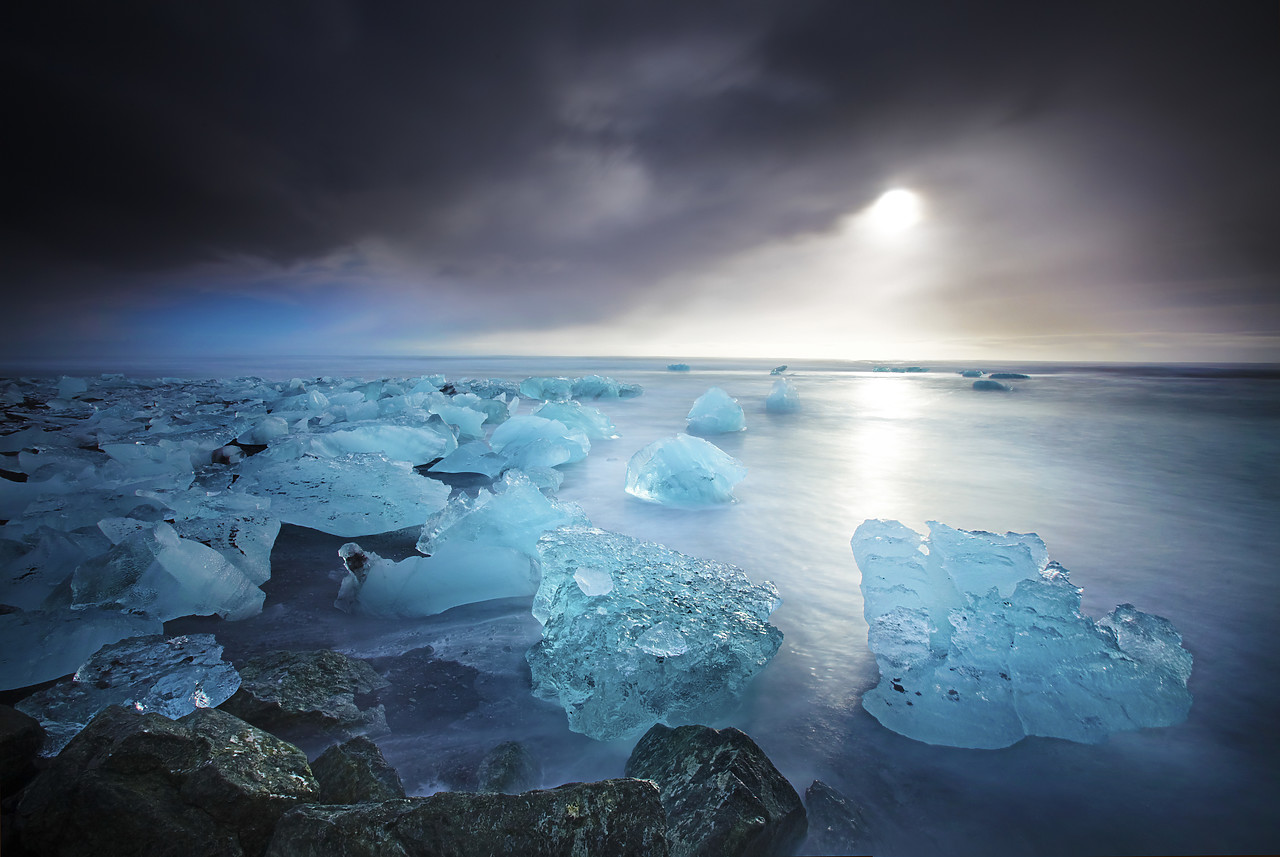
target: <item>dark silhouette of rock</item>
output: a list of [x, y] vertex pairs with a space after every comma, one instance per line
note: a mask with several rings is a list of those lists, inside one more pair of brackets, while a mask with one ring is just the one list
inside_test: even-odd
[[133, 855], [152, 857], [255, 857], [264, 853], [280, 814], [300, 803], [316, 800], [319, 790], [301, 750], [221, 710], [201, 709], [176, 721], [120, 706], [110, 706], [99, 713], [25, 790], [17, 812], [21, 842], [31, 853], [63, 857]]
[[427, 797], [339, 807], [314, 805], [295, 808], [281, 818], [267, 853], [269, 857], [470, 857], [474, 855], [521, 855], [525, 857], [584, 855], [599, 857], [666, 857], [665, 816], [654, 784], [635, 779], [616, 779], [593, 783], [580, 783], [515, 795], [444, 792]]
[[851, 855], [872, 853], [868, 827], [861, 810], [843, 794], [819, 780], [815, 780], [805, 791], [805, 801], [808, 817], [809, 837], [805, 844], [805, 852], [813, 854], [842, 854]]
[[625, 766], [626, 776], [653, 780], [658, 786], [667, 818], [668, 839], [673, 857], [733, 857], [790, 853], [804, 839], [807, 828], [805, 809], [798, 794], [750, 737], [733, 727], [717, 730], [697, 724], [671, 728], [658, 723], [639, 740]]
[[45, 738], [44, 730], [36, 719], [8, 705], [0, 705], [0, 795], [5, 796], [15, 793], [36, 774], [35, 762]]
[[384, 707], [380, 705], [361, 706], [357, 698], [385, 687], [388, 683], [366, 662], [332, 650], [278, 651], [249, 659], [238, 667], [241, 679], [240, 689], [219, 708], [257, 726], [305, 747], [327, 744], [334, 737], [346, 738], [359, 734], [381, 734], [387, 731]]
[[541, 775], [540, 766], [523, 744], [509, 740], [498, 745], [485, 756], [478, 768], [479, 791], [489, 793], [517, 794], [537, 787], [540, 783]]
[[376, 744], [365, 736], [357, 736], [342, 743], [331, 746], [311, 763], [311, 769], [319, 785], [320, 802], [327, 804], [349, 804], [381, 801], [405, 797], [405, 791], [396, 770], [389, 764]]

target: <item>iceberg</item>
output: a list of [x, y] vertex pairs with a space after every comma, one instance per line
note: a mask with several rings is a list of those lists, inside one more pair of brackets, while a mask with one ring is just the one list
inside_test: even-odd
[[668, 371], [683, 372], [691, 371], [691, 366], [686, 363], [672, 363], [667, 366]]
[[744, 412], [739, 403], [719, 387], [712, 387], [695, 401], [687, 417], [687, 428], [690, 433], [704, 435], [743, 431], [746, 427]]
[[683, 555], [660, 545], [589, 527], [570, 527], [549, 533], [537, 544], [542, 575], [533, 606], [534, 617], [543, 625], [543, 638], [527, 652], [535, 695], [563, 706], [572, 730], [602, 741], [636, 735], [660, 721], [720, 714], [732, 706], [750, 680], [768, 664], [781, 644], [783, 634], [766, 620], [781, 602], [772, 583], [753, 584], [741, 569], [722, 563]]
[[1031, 734], [1097, 744], [1116, 731], [1176, 724], [1185, 719], [1192, 701], [1187, 685], [1193, 661], [1170, 622], [1123, 604], [1098, 621], [1081, 614], [1081, 590], [1070, 582], [1067, 571], [1049, 559], [1043, 543], [1035, 534], [969, 532], [930, 521], [929, 539], [895, 521], [868, 520], [858, 527], [850, 543], [862, 577], [865, 616], [869, 624], [868, 640], [880, 670], [881, 682], [863, 696], [863, 706], [885, 726], [908, 737], [931, 744], [973, 748], [1004, 748]]
[[615, 439], [619, 437], [616, 428], [606, 415], [596, 408], [585, 406], [575, 401], [567, 402], [547, 402], [535, 409], [533, 415], [558, 421], [571, 428], [578, 428], [585, 432], [589, 438], [600, 439]]
[[110, 705], [123, 705], [144, 713], [153, 712], [175, 720], [200, 708], [215, 708], [230, 698], [240, 686], [240, 677], [234, 667], [221, 659], [223, 649], [211, 634], [168, 637], [161, 634], [129, 638], [102, 647], [80, 666], [70, 681], [55, 684], [21, 701], [14, 707], [38, 719], [48, 734], [42, 753], [55, 756], [98, 712]]
[[798, 411], [800, 407], [798, 391], [793, 383], [785, 378], [779, 378], [774, 384], [765, 401], [766, 411], [772, 413], [792, 413]]
[[625, 485], [626, 492], [642, 500], [678, 508], [698, 509], [736, 502], [732, 488], [746, 476], [746, 468], [741, 463], [706, 440], [688, 435], [678, 435], [651, 443], [635, 453], [628, 462]]
[[528, 476], [519, 470], [508, 471], [492, 491], [481, 489], [475, 498], [460, 494], [450, 499], [446, 507], [426, 521], [416, 547], [422, 554], [434, 554], [448, 541], [456, 539], [513, 549], [532, 557], [536, 554], [537, 540], [547, 531], [571, 524], [587, 524], [586, 516], [576, 504], [562, 503], [545, 496]]
[[355, 543], [344, 544], [338, 551], [347, 570], [334, 605], [345, 612], [399, 618], [419, 618], [434, 615], [459, 605], [506, 597], [528, 597], [537, 590], [536, 577], [529, 557], [512, 548], [457, 539], [440, 545], [430, 557], [410, 557], [397, 562], [385, 559]]
[[505, 459], [510, 469], [525, 469], [532, 467], [553, 467], [582, 460], [587, 456], [591, 445], [586, 433], [581, 428], [571, 428], [558, 421], [538, 416], [515, 416], [496, 428], [490, 437], [490, 446]]

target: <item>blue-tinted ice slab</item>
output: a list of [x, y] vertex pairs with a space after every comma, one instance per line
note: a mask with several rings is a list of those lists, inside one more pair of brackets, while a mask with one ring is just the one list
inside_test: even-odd
[[743, 431], [746, 427], [745, 414], [737, 401], [720, 388], [712, 387], [696, 400], [687, 416], [687, 430], [693, 434], [706, 435]]
[[457, 539], [514, 549], [531, 557], [536, 554], [537, 541], [546, 532], [565, 525], [589, 523], [578, 504], [565, 503], [546, 497], [528, 476], [517, 470], [511, 470], [490, 490], [481, 489], [474, 498], [462, 493], [451, 498], [445, 507], [426, 521], [416, 546], [423, 554], [434, 554], [447, 542]]
[[162, 621], [150, 617], [111, 610], [62, 608], [57, 610], [11, 612], [0, 614], [0, 690], [25, 687], [73, 673], [91, 655], [104, 645], [129, 637], [161, 633]]
[[1067, 571], [1049, 560], [1043, 542], [1034, 534], [970, 532], [931, 522], [929, 539], [895, 521], [869, 520], [859, 526], [852, 539], [853, 554], [861, 571], [868, 640], [880, 667], [881, 683], [863, 697], [863, 706], [887, 728], [926, 743], [973, 748], [1000, 748], [1031, 734], [1096, 744], [1115, 731], [1176, 724], [1185, 719], [1192, 700], [1186, 685], [1193, 661], [1170, 622], [1124, 604], [1097, 621], [1080, 613], [1081, 590], [1069, 582]]
[[549, 401], [566, 401], [572, 398], [572, 380], [564, 377], [530, 377], [522, 381], [519, 386], [520, 393], [530, 399]]
[[746, 468], [741, 463], [706, 440], [688, 435], [678, 435], [651, 443], [634, 454], [628, 462], [625, 486], [627, 493], [646, 501], [684, 509], [706, 508], [736, 502], [732, 488], [746, 476]]
[[773, 385], [771, 390], [766, 399], [766, 411], [772, 413], [792, 413], [798, 411], [800, 407], [799, 395], [795, 386], [789, 379], [779, 378]]
[[443, 507], [450, 492], [449, 486], [415, 473], [407, 461], [390, 461], [379, 453], [349, 455], [338, 458], [307, 456], [292, 460], [264, 460], [261, 454], [240, 464], [241, 476], [234, 486], [235, 491], [271, 499], [271, 514], [284, 522], [344, 537], [353, 537], [387, 532], [420, 525], [429, 516]]
[[460, 444], [458, 448], [428, 468], [433, 473], [475, 473], [495, 479], [508, 466], [505, 458], [492, 451], [488, 443], [484, 441], [472, 441], [472, 442]]
[[[348, 425], [323, 432], [294, 435], [276, 442], [265, 452], [256, 457], [262, 461], [296, 459], [306, 455], [328, 458], [339, 458], [353, 454], [380, 454], [391, 461], [404, 461], [416, 466], [423, 465], [447, 455], [457, 448], [457, 442], [449, 427], [441, 421], [414, 425], [375, 423]], [[478, 421], [483, 419], [483, 415], [468, 410]]]
[[553, 467], [582, 460], [587, 456], [591, 445], [586, 433], [581, 428], [571, 428], [560, 422], [539, 416], [514, 416], [495, 429], [490, 438], [491, 448], [506, 459], [508, 467], [515, 469], [526, 469], [532, 467]]
[[618, 381], [610, 377], [598, 375], [583, 376], [573, 380], [571, 391], [573, 399], [630, 398], [641, 395], [643, 391], [641, 385]]
[[606, 415], [596, 408], [582, 405], [574, 400], [567, 402], [547, 402], [535, 409], [533, 415], [558, 421], [569, 427], [582, 429], [589, 438], [602, 439], [615, 439], [619, 437], [616, 428]]
[[102, 647], [80, 666], [70, 681], [58, 683], [19, 702], [16, 707], [39, 720], [48, 735], [41, 753], [54, 756], [101, 710], [109, 705], [121, 705], [175, 719], [201, 708], [216, 707], [231, 697], [240, 686], [240, 677], [232, 665], [222, 660], [222, 648], [210, 633], [173, 637], [154, 635], [129, 638]]
[[512, 548], [457, 539], [440, 545], [430, 557], [410, 557], [397, 562], [385, 559], [353, 542], [343, 545], [338, 551], [347, 569], [335, 606], [347, 612], [386, 617], [417, 618], [433, 615], [459, 605], [509, 597], [528, 597], [537, 590], [536, 575], [530, 557]]
[[657, 722], [717, 716], [730, 709], [749, 681], [769, 663], [781, 644], [783, 634], [766, 620], [781, 601], [772, 583], [752, 583], [741, 569], [714, 561], [686, 556], [659, 545], [594, 528], [574, 527], [550, 532], [538, 542], [542, 577], [532, 609], [543, 628], [543, 639], [526, 653], [532, 671], [534, 695], [563, 705], [571, 729], [602, 741], [637, 735]]

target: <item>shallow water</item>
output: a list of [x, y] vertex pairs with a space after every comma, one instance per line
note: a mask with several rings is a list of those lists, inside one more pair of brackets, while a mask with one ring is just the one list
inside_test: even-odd
[[[765, 414], [764, 400], [774, 380], [763, 362], [694, 362], [693, 372], [669, 372], [656, 360], [455, 359], [173, 367], [142, 374], [404, 377], [439, 371], [452, 378], [601, 373], [645, 386], [637, 399], [595, 402], [617, 425], [622, 439], [595, 442], [587, 460], [567, 467], [560, 498], [580, 502], [595, 525], [740, 566], [755, 580], [771, 579], [785, 600], [771, 620], [786, 634], [781, 650], [736, 711], [723, 713], [711, 726], [735, 725], [753, 736], [800, 791], [818, 777], [865, 807], [877, 854], [1262, 853], [1279, 849], [1280, 749], [1274, 719], [1280, 700], [1280, 638], [1275, 619], [1280, 600], [1280, 375], [1039, 366], [1009, 394], [977, 392], [949, 366], [921, 373], [870, 372], [866, 366], [793, 364], [788, 372], [803, 401], [799, 414]], [[895, 518], [921, 531], [929, 519], [968, 529], [1038, 533], [1084, 593], [1084, 610], [1097, 618], [1122, 601], [1171, 620], [1195, 658], [1190, 716], [1177, 726], [1117, 734], [1098, 746], [1032, 737], [1001, 751], [926, 746], [888, 731], [861, 708], [860, 694], [878, 683], [849, 539], [859, 522], [870, 517]], [[473, 688], [443, 675], [438, 710], [378, 742], [414, 792], [444, 788], [496, 742], [523, 740], [543, 762], [545, 785], [620, 775], [632, 741], [597, 742], [569, 732], [561, 709], [531, 697], [523, 652], [540, 634], [524, 600], [489, 602], [410, 622], [360, 619], [335, 610], [342, 539], [286, 525], [275, 547], [264, 614], [237, 624], [197, 618], [170, 623], [170, 630], [214, 630], [233, 658], [271, 647], [332, 646], [360, 656], [380, 656], [424, 645], [479, 671]], [[739, 399], [747, 414], [747, 432], [710, 439], [749, 467], [734, 506], [704, 512], [676, 511], [640, 502], [622, 491], [627, 458], [654, 439], [681, 432], [692, 401], [712, 385]], [[390, 558], [412, 555], [416, 529], [356, 541]]]

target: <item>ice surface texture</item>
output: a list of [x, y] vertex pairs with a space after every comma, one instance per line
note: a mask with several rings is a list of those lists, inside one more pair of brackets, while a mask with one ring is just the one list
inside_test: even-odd
[[800, 405], [798, 392], [794, 384], [786, 378], [779, 378], [773, 385], [771, 390], [766, 399], [766, 411], [772, 413], [791, 413], [799, 410]]
[[508, 471], [490, 490], [481, 489], [474, 498], [461, 493], [450, 499], [446, 507], [426, 521], [416, 546], [424, 554], [435, 554], [447, 542], [458, 539], [513, 549], [532, 557], [536, 555], [538, 539], [547, 531], [571, 524], [585, 525], [588, 521], [578, 504], [563, 503], [545, 496], [523, 471]]
[[712, 387], [695, 401], [687, 417], [687, 431], [696, 434], [705, 435], [736, 432], [745, 430], [746, 426], [744, 412], [739, 403], [719, 387]]
[[733, 487], [747, 475], [745, 466], [706, 440], [688, 435], [678, 435], [651, 443], [634, 454], [628, 462], [625, 485], [627, 493], [646, 501], [684, 509], [707, 508], [735, 502]]
[[931, 521], [929, 539], [895, 521], [866, 520], [852, 536], [853, 553], [860, 569], [869, 643], [877, 658], [882, 681], [863, 697], [863, 706], [890, 730], [927, 743], [972, 748], [1000, 748], [1031, 734], [1096, 744], [1115, 731], [1176, 724], [1185, 719], [1192, 701], [1187, 686], [1193, 656], [1181, 647], [1181, 637], [1168, 621], [1123, 604], [1098, 621], [1081, 614], [1081, 590], [1070, 583], [1066, 570], [1048, 560], [1043, 542], [1034, 534], [969, 532]]
[[528, 651], [535, 695], [563, 705], [571, 729], [602, 741], [636, 735], [660, 721], [717, 714], [730, 706], [752, 678], [767, 665], [780, 646], [783, 634], [766, 620], [780, 602], [775, 587], [769, 582], [754, 584], [737, 567], [679, 554], [662, 546], [594, 528], [572, 526], [545, 535], [538, 544], [542, 575], [532, 611], [543, 627], [543, 639]]

